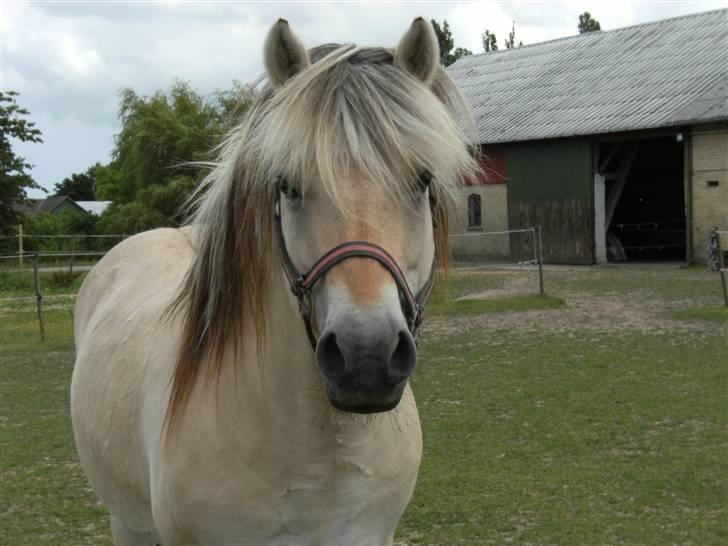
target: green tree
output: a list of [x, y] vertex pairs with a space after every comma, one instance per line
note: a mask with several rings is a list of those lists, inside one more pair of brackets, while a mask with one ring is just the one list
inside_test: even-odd
[[448, 23], [445, 19], [441, 26], [435, 19], [430, 20], [438, 40], [440, 52], [440, 61], [442, 65], [449, 66], [459, 59], [465, 56], [472, 55], [472, 51], [462, 47], [455, 48], [454, 39]]
[[[201, 164], [212, 159], [211, 150], [217, 146], [230, 129], [238, 123], [253, 100], [253, 90], [237, 82], [228, 90], [215, 92], [210, 98], [201, 97], [187, 82], [177, 82], [166, 92], [159, 91], [149, 97], [141, 96], [130, 89], [122, 90], [119, 111], [121, 130], [117, 136], [110, 165], [94, 167], [96, 198], [113, 201], [117, 205], [104, 212], [98, 228], [104, 231], [134, 233], [136, 228], [146, 229], [160, 225], [175, 225], [181, 221], [180, 207], [192, 193], [206, 171]], [[127, 204], [139, 205], [132, 207], [121, 207]]]
[[54, 191], [54, 195], [65, 195], [76, 201], [92, 201], [96, 199], [95, 194], [95, 172], [102, 166], [98, 163], [93, 166], [83, 173], [75, 173], [55, 185]]
[[495, 33], [490, 33], [490, 31], [486, 29], [486, 30], [481, 36], [483, 47], [484, 52], [496, 51], [498, 50], [497, 41]]
[[513, 21], [511, 30], [509, 36], [507, 40], [505, 40], [505, 45], [506, 49], [511, 49], [524, 45], [521, 40], [516, 47], [515, 41], [515, 21]]
[[111, 205], [100, 217], [97, 224], [97, 232], [104, 234], [132, 234], [147, 230], [171, 225], [169, 219], [160, 212], [140, 202], [132, 202], [127, 204], [117, 205]]
[[601, 26], [599, 22], [591, 16], [590, 12], [586, 11], [579, 15], [578, 30], [580, 34], [595, 31], [601, 30]]
[[40, 129], [36, 128], [34, 123], [24, 118], [30, 114], [26, 109], [21, 108], [16, 102], [17, 91], [0, 92], [0, 233], [11, 234], [15, 225], [21, 221], [20, 214], [14, 209], [14, 205], [25, 202], [27, 198], [26, 190], [32, 188], [43, 189], [33, 179], [29, 173], [32, 167], [23, 157], [17, 155], [13, 150], [11, 139], [23, 142], [42, 142]]
[[25, 251], [53, 251], [92, 250], [95, 243], [94, 239], [82, 237], [82, 235], [89, 235], [94, 233], [98, 217], [91, 214], [80, 212], [76, 213], [66, 212], [59, 214], [54, 214], [46, 212], [37, 212], [26, 215], [23, 221], [24, 233], [28, 235], [81, 235], [77, 238], [31, 237], [26, 238], [24, 242]]

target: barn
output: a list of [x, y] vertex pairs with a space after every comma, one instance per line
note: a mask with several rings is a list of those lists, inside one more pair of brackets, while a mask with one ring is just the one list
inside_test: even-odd
[[[483, 155], [484, 177], [464, 188], [454, 210], [452, 231], [458, 233], [512, 229], [528, 226], [542, 226], [544, 259], [547, 263], [590, 264], [612, 261], [704, 261], [706, 236], [713, 228], [728, 230], [728, 8], [607, 31], [597, 31], [541, 43], [465, 57], [448, 68], [460, 86], [472, 112], [476, 139]], [[492, 249], [491, 253], [518, 253], [513, 237], [509, 248]], [[473, 252], [455, 239], [454, 254]], [[471, 246], [477, 238], [466, 239]]]

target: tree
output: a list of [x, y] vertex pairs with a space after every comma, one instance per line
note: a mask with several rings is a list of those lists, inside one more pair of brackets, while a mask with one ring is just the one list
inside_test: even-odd
[[494, 33], [490, 33], [490, 31], [486, 29], [486, 31], [482, 35], [482, 39], [483, 49], [485, 52], [496, 51], [498, 50], [496, 35]]
[[[41, 211], [26, 215], [23, 221], [24, 234], [29, 235], [66, 235], [70, 234], [81, 235], [89, 235], [94, 233], [98, 217], [89, 213], [79, 212], [66, 212], [55, 214]], [[93, 250], [95, 245], [101, 241], [90, 238], [80, 237], [74, 239], [65, 237], [61, 238], [47, 237], [30, 237], [24, 240], [24, 250], [29, 251], [50, 251]]]
[[[505, 45], [506, 49], [512, 49], [516, 47], [515, 42], [515, 21], [513, 21], [512, 26], [512, 28], [509, 34], [509, 36], [507, 40], [505, 40]], [[519, 41], [518, 46], [519, 47], [523, 45], [522, 41]]]
[[147, 230], [170, 225], [170, 221], [163, 214], [140, 202], [132, 202], [121, 205], [112, 205], [102, 214], [98, 221], [97, 228], [97, 232], [108, 234], [132, 234]]
[[449, 66], [459, 59], [465, 56], [472, 55], [472, 51], [465, 48], [455, 48], [454, 41], [448, 22], [444, 19], [442, 26], [432, 18], [431, 23], [438, 39], [440, 54], [440, 61], [442, 65]]
[[95, 172], [103, 166], [98, 163], [93, 166], [83, 173], [75, 173], [55, 185], [55, 191], [54, 195], [65, 195], [76, 201], [92, 201], [96, 199], [95, 194]]
[[7, 234], [11, 233], [14, 225], [20, 222], [21, 218], [18, 212], [14, 209], [14, 205], [25, 201], [27, 197], [26, 190], [32, 188], [43, 189], [33, 179], [29, 173], [32, 167], [24, 158], [17, 155], [12, 148], [11, 138], [23, 142], [42, 142], [40, 130], [36, 128], [34, 123], [23, 118], [30, 113], [16, 104], [15, 98], [19, 94], [13, 91], [0, 92], [0, 232]]
[[[146, 229], [160, 225], [177, 225], [182, 219], [181, 206], [194, 191], [207, 169], [200, 164], [213, 158], [211, 152], [240, 120], [253, 99], [253, 90], [235, 81], [229, 90], [216, 92], [209, 98], [202, 97], [185, 82], [176, 82], [167, 92], [159, 91], [148, 97], [140, 96], [130, 89], [122, 90], [119, 111], [122, 129], [116, 138], [110, 165], [94, 167], [96, 197], [112, 201], [117, 205], [132, 204], [139, 205], [134, 207], [112, 207], [102, 215], [101, 229], [123, 229], [128, 234], [132, 228], [138, 227]], [[117, 221], [110, 221], [110, 216], [118, 216]]]
[[588, 32], [597, 31], [601, 30], [601, 25], [597, 20], [592, 18], [590, 12], [586, 11], [579, 16], [578, 30], [580, 34]]

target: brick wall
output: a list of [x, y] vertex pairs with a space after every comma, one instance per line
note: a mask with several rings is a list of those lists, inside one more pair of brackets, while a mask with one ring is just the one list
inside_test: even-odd
[[[693, 219], [693, 260], [702, 263], [706, 262], [705, 249], [706, 237], [710, 230], [716, 227], [720, 230], [728, 230], [728, 131], [701, 134], [693, 134], [692, 139], [692, 179]], [[728, 246], [728, 236], [724, 235], [722, 239], [723, 246]], [[717, 186], [708, 183], [717, 181]]]

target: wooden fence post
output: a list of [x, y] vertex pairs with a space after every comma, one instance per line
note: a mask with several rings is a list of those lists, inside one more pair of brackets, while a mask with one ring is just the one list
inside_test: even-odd
[[23, 269], [23, 255], [24, 251], [23, 246], [24, 241], [23, 240], [23, 225], [22, 223], [18, 225], [18, 237], [19, 259], [19, 265], [20, 269]]
[[45, 337], [45, 326], [43, 308], [43, 299], [40, 283], [38, 263], [38, 255], [34, 254], [32, 259], [33, 263], [37, 308], [41, 341], [44, 341]]

